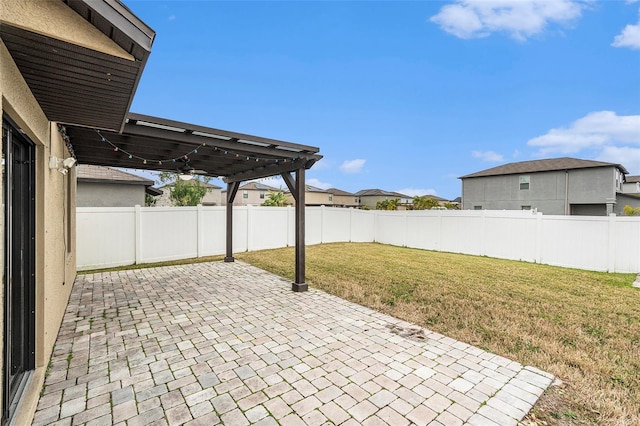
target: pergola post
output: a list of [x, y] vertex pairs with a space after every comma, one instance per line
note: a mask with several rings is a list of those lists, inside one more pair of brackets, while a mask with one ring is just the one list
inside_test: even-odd
[[303, 292], [308, 290], [308, 286], [305, 282], [305, 187], [305, 168], [301, 167], [296, 172], [296, 179], [294, 180], [290, 173], [282, 173], [282, 176], [296, 202], [295, 211], [295, 281], [292, 285], [292, 290], [296, 292]]
[[223, 262], [234, 262], [233, 251], [233, 203], [239, 187], [240, 182], [230, 182], [227, 184], [226, 207], [226, 255]]

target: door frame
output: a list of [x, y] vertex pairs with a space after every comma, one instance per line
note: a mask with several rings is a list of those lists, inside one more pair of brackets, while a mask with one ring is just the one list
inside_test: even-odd
[[[23, 133], [18, 125], [4, 113], [2, 119], [3, 136], [2, 145], [4, 160], [3, 183], [2, 188], [4, 224], [3, 252], [4, 258], [3, 275], [4, 297], [3, 372], [2, 389], [3, 393], [2, 424], [10, 422], [16, 411], [35, 367], [35, 331], [36, 327], [35, 308], [35, 295], [36, 291], [35, 270], [36, 239], [35, 219], [36, 215], [35, 204], [36, 187], [35, 180], [35, 144]], [[18, 266], [23, 278], [18, 318], [22, 321], [21, 326], [22, 333], [21, 342], [23, 346], [20, 357], [21, 371], [15, 375], [11, 375], [12, 345], [12, 326], [16, 317], [12, 300], [12, 290], [11, 286], [15, 262], [13, 250], [14, 238], [20, 238], [13, 235], [17, 225], [24, 225], [19, 235], [23, 237], [20, 243], [23, 250], [22, 262]], [[25, 213], [19, 217], [15, 212], [14, 200], [10, 189], [16, 173], [14, 172], [13, 145], [16, 140], [26, 151], [21, 164], [27, 166], [18, 178], [22, 180], [19, 200]]]

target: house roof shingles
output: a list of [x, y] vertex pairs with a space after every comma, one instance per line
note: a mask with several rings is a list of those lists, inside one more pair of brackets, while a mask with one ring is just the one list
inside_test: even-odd
[[154, 181], [140, 176], [122, 171], [114, 168], [102, 166], [88, 165], [77, 165], [77, 179], [82, 182], [111, 183], [132, 184], [136, 184], [148, 186], [152, 186]]
[[539, 172], [578, 169], [613, 166], [618, 168], [625, 174], [629, 172], [620, 164], [589, 160], [585, 160], [567, 157], [559, 158], [538, 160], [510, 163], [499, 166], [474, 173], [459, 177], [459, 179], [505, 175]]
[[355, 194], [345, 191], [335, 188], [330, 188], [325, 191], [328, 193], [339, 196], [354, 196]]
[[379, 189], [364, 189], [366, 190], [361, 190], [355, 193], [355, 195], [360, 197], [365, 196], [388, 196], [402, 198], [412, 198], [410, 196], [396, 192], [387, 191]]
[[632, 176], [626, 176], [625, 178], [625, 182], [629, 183], [633, 183], [640, 182], [640, 175], [636, 175]]

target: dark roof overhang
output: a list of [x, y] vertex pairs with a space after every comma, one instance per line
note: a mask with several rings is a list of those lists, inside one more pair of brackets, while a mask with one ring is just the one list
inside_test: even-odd
[[67, 126], [66, 130], [79, 163], [137, 169], [177, 172], [186, 165], [196, 173], [214, 177], [222, 177], [226, 183], [257, 179], [310, 168], [323, 157], [318, 154], [320, 148], [191, 124], [144, 115], [131, 113], [128, 118], [122, 132], [103, 131], [77, 126]]
[[628, 174], [628, 171], [620, 164], [604, 162], [600, 161], [586, 160], [568, 157], [526, 161], [506, 164], [474, 173], [459, 177], [459, 179], [519, 174], [528, 173], [559, 171], [590, 168], [603, 167], [616, 167], [624, 174]]
[[156, 188], [152, 186], [146, 186], [145, 189], [146, 194], [148, 194], [152, 196], [159, 196], [163, 194], [163, 190]]
[[0, 36], [33, 94], [49, 120], [61, 123], [118, 131], [122, 129], [140, 78], [150, 52], [155, 32], [140, 20], [118, 0], [63, 0], [67, 5], [133, 57], [133, 61], [122, 57], [118, 57], [4, 23], [0, 27]]

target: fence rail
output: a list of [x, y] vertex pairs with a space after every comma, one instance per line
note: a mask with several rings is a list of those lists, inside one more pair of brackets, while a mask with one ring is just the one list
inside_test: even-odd
[[[616, 272], [640, 272], [640, 217], [545, 216], [540, 213], [512, 211], [369, 211], [309, 206], [306, 210], [306, 245], [335, 242], [376, 242], [400, 246], [517, 260], [590, 270]], [[77, 208], [77, 269], [82, 270], [225, 254], [225, 207], [184, 207], [148, 208], [136, 206], [132, 208]], [[234, 252], [253, 251], [294, 245], [294, 208], [260, 207], [234, 207], [233, 232]]]

